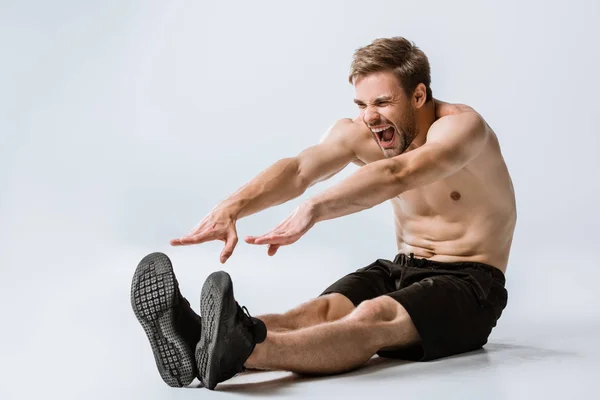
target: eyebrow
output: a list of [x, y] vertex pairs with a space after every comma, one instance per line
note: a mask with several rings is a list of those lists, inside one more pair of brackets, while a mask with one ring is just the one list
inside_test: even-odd
[[[373, 103], [377, 103], [391, 100], [391, 96], [387, 95], [385, 96], [381, 96], [376, 98], [373, 102]], [[355, 99], [354, 98], [354, 103], [359, 104], [364, 104], [361, 100]]]

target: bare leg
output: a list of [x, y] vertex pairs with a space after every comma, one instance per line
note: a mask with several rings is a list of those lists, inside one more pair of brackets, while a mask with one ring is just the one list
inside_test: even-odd
[[352, 302], [346, 297], [340, 294], [334, 293], [315, 298], [283, 314], [270, 314], [258, 316], [266, 325], [269, 332], [286, 332], [323, 323], [337, 320], [347, 315], [355, 308]]
[[287, 332], [268, 332], [266, 340], [262, 343], [257, 345], [245, 365], [250, 368], [273, 369], [281, 369], [300, 373], [321, 374], [338, 373], [357, 368], [367, 362], [379, 349], [386, 348], [390, 349], [418, 342], [420, 338], [406, 310], [396, 301], [388, 296], [381, 296], [375, 299], [363, 302], [349, 314], [341, 319]]
[[[323, 323], [337, 320], [347, 315], [355, 309], [353, 304], [346, 296], [336, 293], [332, 293], [311, 300], [283, 314], [270, 314], [258, 316], [265, 324], [269, 333], [282, 332], [287, 332]], [[246, 366], [250, 370], [269, 370], [275, 368], [252, 366]]]

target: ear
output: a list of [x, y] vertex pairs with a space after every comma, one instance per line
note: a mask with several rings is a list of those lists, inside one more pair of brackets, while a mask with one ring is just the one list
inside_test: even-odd
[[426, 87], [423, 83], [419, 83], [415, 89], [413, 93], [412, 103], [414, 108], [417, 109], [421, 108], [425, 103], [426, 102], [427, 94]]

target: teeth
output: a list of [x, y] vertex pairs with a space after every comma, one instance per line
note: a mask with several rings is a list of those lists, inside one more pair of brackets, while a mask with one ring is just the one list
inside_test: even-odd
[[378, 133], [383, 131], [387, 129], [392, 126], [387, 126], [385, 127], [374, 129], [371, 130], [375, 133]]

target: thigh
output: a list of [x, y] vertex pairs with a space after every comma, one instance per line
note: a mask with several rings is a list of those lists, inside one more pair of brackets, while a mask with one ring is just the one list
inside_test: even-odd
[[484, 274], [475, 277], [471, 274], [446, 274], [428, 277], [400, 290], [387, 294], [401, 303], [410, 316], [421, 338], [420, 345], [390, 353], [382, 352], [381, 356], [425, 361], [479, 349], [484, 345], [506, 303], [506, 298], [498, 295], [506, 292], [503, 287], [499, 288], [491, 276]]
[[389, 268], [380, 261], [382, 260], [378, 260], [368, 266], [360, 269], [343, 277], [331, 285], [321, 293], [321, 296], [333, 293], [339, 293], [350, 299], [356, 308], [363, 301], [372, 299], [396, 290], [394, 277], [392, 277]]

